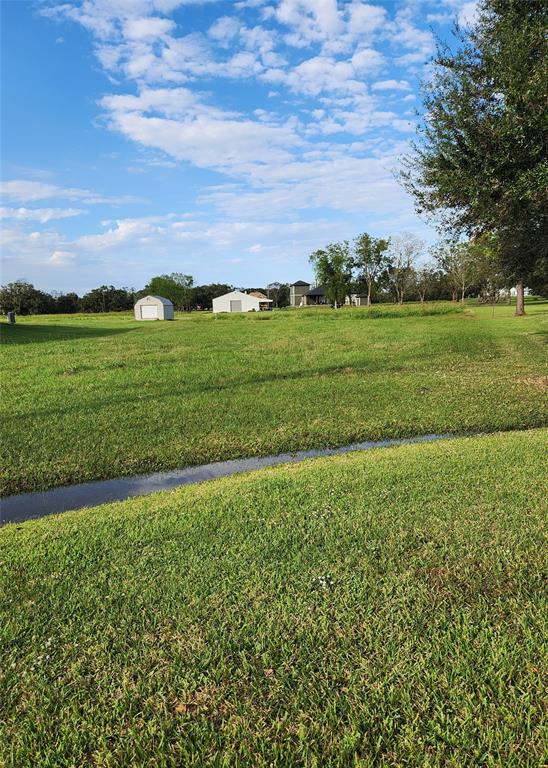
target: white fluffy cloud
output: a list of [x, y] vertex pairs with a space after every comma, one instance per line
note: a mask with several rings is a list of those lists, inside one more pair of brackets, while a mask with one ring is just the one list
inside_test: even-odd
[[289, 164], [279, 169], [264, 170], [255, 189], [235, 188], [216, 188], [205, 194], [205, 200], [212, 202], [227, 214], [234, 217], [246, 215], [260, 218], [268, 215], [283, 217], [287, 210], [300, 211], [327, 209], [343, 212], [363, 213], [372, 216], [387, 216], [390, 211], [399, 210], [411, 211], [412, 207], [405, 194], [394, 178], [393, 172], [401, 145], [395, 144], [391, 151], [375, 158], [350, 156], [343, 151], [335, 152], [326, 152], [323, 156]]
[[[102, 102], [109, 112], [110, 126], [142, 145], [160, 150], [179, 160], [191, 162], [197, 166], [241, 174], [247, 166], [268, 163], [283, 163], [290, 159], [290, 149], [299, 145], [302, 141], [288, 122], [273, 125], [208, 106], [187, 90], [179, 88], [174, 91], [157, 92], [146, 89], [138, 97], [122, 96], [106, 97]], [[170, 93], [174, 96], [171, 102]]]
[[404, 10], [396, 15], [390, 40], [395, 49], [399, 50], [403, 49], [406, 52], [396, 55], [395, 62], [401, 66], [406, 67], [417, 65], [424, 65], [435, 50], [434, 38], [430, 30], [419, 28], [410, 16], [409, 11]]
[[356, 71], [351, 61], [338, 61], [328, 56], [317, 56], [306, 60], [289, 72], [279, 69], [270, 70], [265, 74], [263, 79], [267, 82], [275, 84], [288, 86], [292, 91], [310, 96], [316, 96], [324, 92], [335, 93], [359, 93], [365, 91], [365, 84], [355, 77]]
[[[245, 219], [223, 220], [205, 223], [201, 218], [190, 218], [185, 214], [171, 213], [163, 216], [121, 219], [111, 223], [106, 223], [103, 231], [91, 233], [69, 241], [56, 232], [26, 232], [16, 229], [4, 232], [4, 244], [8, 261], [62, 269], [78, 265], [80, 270], [100, 264], [103, 270], [115, 255], [116, 269], [123, 275], [139, 255], [146, 256], [153, 274], [164, 261], [169, 264], [170, 254], [183, 250], [193, 254], [184, 264], [189, 267], [208, 257], [218, 268], [224, 263], [251, 263], [259, 254], [275, 261], [291, 261], [303, 247], [309, 253], [320, 245], [324, 238], [343, 235], [345, 223], [324, 219], [301, 221], [292, 218], [283, 222], [260, 218], [250, 221]], [[236, 258], [229, 255], [235, 252], [242, 254]]]
[[7, 201], [28, 203], [51, 199], [61, 199], [76, 200], [86, 204], [102, 204], [106, 203], [114, 205], [143, 202], [140, 198], [128, 195], [120, 196], [105, 196], [88, 190], [77, 188], [65, 188], [53, 184], [23, 179], [7, 180], [0, 183], [0, 197]]
[[82, 214], [86, 212], [81, 209], [70, 208], [66, 209], [60, 208], [24, 208], [26, 207], [14, 208], [2, 207], [0, 210], [0, 218], [10, 219], [14, 219], [22, 221], [37, 221], [44, 224], [57, 219], [71, 218]]
[[458, 23], [462, 26], [469, 26], [475, 23], [478, 17], [479, 11], [477, 0], [473, 0], [464, 3], [460, 9], [458, 15]]
[[60, 198], [76, 200], [87, 199], [93, 194], [85, 190], [74, 188], [62, 188], [56, 185], [47, 183], [29, 180], [8, 180], [0, 183], [0, 195], [5, 200], [19, 202], [34, 202], [49, 199]]
[[402, 80], [388, 79], [390, 80], [377, 81], [372, 85], [372, 89], [378, 91], [409, 91], [411, 88], [407, 80]]
[[305, 46], [314, 41], [320, 41], [337, 35], [342, 29], [342, 20], [338, 8], [337, 0], [280, 0], [273, 10], [273, 14], [278, 22], [291, 28], [291, 32], [286, 35], [285, 39], [287, 43], [297, 46]]
[[150, 17], [132, 18], [127, 19], [124, 23], [124, 35], [131, 40], [156, 40], [166, 35], [174, 30], [176, 25], [173, 21], [168, 19], [148, 16]]
[[387, 13], [384, 7], [367, 3], [360, 0], [355, 0], [347, 7], [348, 25], [348, 31], [355, 36], [371, 35], [385, 24], [387, 19]]
[[98, 251], [121, 246], [130, 242], [137, 244], [145, 244], [152, 234], [160, 234], [163, 228], [154, 219], [148, 218], [139, 218], [124, 219], [116, 221], [112, 227], [105, 232], [96, 234], [85, 235], [78, 238], [73, 242], [76, 247], [85, 251]]
[[58, 232], [50, 230], [40, 231], [35, 230], [27, 231], [19, 226], [15, 225], [11, 227], [2, 227], [0, 231], [0, 243], [2, 250], [4, 269], [14, 263], [16, 271], [12, 278], [22, 275], [19, 265], [30, 266], [47, 265], [50, 257], [55, 251], [65, 250], [65, 240]]
[[60, 18], [65, 17], [82, 25], [96, 37], [100, 39], [109, 39], [119, 34], [124, 25], [144, 19], [148, 20], [162, 14], [169, 14], [179, 7], [186, 5], [204, 3], [209, 0], [82, 0], [82, 2], [64, 2], [41, 9], [42, 14], [51, 18]]
[[49, 264], [55, 267], [65, 267], [69, 266], [73, 264], [75, 260], [75, 254], [68, 251], [59, 250], [55, 250], [49, 259]]

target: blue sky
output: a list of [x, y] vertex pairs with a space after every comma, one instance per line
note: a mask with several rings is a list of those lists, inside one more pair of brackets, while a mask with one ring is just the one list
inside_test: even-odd
[[3, 0], [2, 5], [2, 283], [24, 277], [44, 290], [84, 291], [103, 283], [141, 288], [152, 275], [175, 271], [193, 274], [196, 283], [225, 282], [245, 286], [312, 278], [307, 256], [321, 245], [366, 231], [380, 237], [411, 231], [428, 241], [435, 235], [414, 215], [412, 202], [393, 178], [413, 134], [419, 81], [428, 75], [427, 62], [434, 49], [434, 34], [447, 39], [454, 19], [466, 24], [474, 19], [475, 0], [245, 0], [230, 2], [211, 0], [99, 0], [31, 2]]

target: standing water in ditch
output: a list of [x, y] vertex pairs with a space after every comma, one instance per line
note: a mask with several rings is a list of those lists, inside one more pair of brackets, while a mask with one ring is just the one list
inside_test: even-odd
[[364, 450], [439, 440], [454, 436], [439, 434], [429, 434], [415, 437], [362, 442], [336, 448], [314, 449], [261, 457], [230, 460], [170, 471], [99, 481], [89, 482], [57, 488], [42, 492], [27, 493], [9, 496], [0, 500], [0, 524], [21, 522], [34, 518], [126, 499], [214, 479], [286, 463], [295, 463], [308, 459]]

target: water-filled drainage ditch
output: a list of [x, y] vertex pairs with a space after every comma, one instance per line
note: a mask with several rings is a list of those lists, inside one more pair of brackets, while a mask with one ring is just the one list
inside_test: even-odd
[[311, 458], [323, 457], [363, 450], [434, 441], [455, 436], [448, 434], [429, 434], [415, 437], [361, 442], [335, 448], [313, 449], [262, 457], [229, 460], [169, 471], [98, 481], [87, 482], [44, 491], [13, 495], [0, 499], [0, 524], [11, 522], [15, 523], [44, 516], [144, 495], [241, 473], [286, 463], [295, 463]]

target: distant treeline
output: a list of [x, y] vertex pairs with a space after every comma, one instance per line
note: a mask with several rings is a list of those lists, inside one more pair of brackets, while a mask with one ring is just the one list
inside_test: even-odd
[[[171, 300], [178, 311], [211, 310], [213, 298], [234, 290], [234, 285], [219, 283], [194, 285], [192, 276], [173, 273], [155, 277], [141, 290], [125, 287], [117, 288], [111, 285], [103, 285], [80, 296], [73, 292], [66, 293], [56, 292], [48, 293], [37, 289], [27, 280], [19, 280], [0, 287], [0, 314], [12, 311], [22, 315], [45, 314], [97, 313], [131, 310], [138, 299], [148, 294], [159, 295]], [[458, 270], [447, 265], [428, 265], [417, 271], [409, 265], [399, 272], [400, 280], [406, 277], [405, 294], [398, 290], [394, 269], [391, 263], [386, 266], [383, 261], [383, 267], [373, 280], [365, 268], [354, 277], [349, 269], [342, 284], [343, 297], [347, 294], [370, 294], [371, 301], [377, 303], [388, 303], [400, 301], [424, 301], [457, 300], [457, 292], [486, 301], [500, 300], [504, 283], [493, 280], [491, 271], [488, 282], [479, 274], [467, 273], [467, 282], [464, 290], [462, 265]], [[272, 300], [274, 308], [289, 307], [289, 283], [273, 282], [264, 287], [249, 287], [241, 290], [259, 290]], [[329, 287], [329, 274], [325, 274], [323, 283]], [[492, 286], [490, 291], [486, 291], [486, 285]]]
[[[131, 310], [138, 299], [147, 294], [161, 295], [171, 300], [178, 311], [212, 310], [212, 299], [235, 289], [233, 285], [216, 283], [194, 286], [190, 276], [166, 275], [153, 278], [141, 291], [126, 287], [117, 288], [111, 285], [103, 285], [88, 292], [81, 296], [73, 292], [66, 293], [58, 292], [47, 293], [36, 288], [27, 280], [19, 280], [0, 287], [0, 312], [14, 311], [20, 315], [44, 314], [99, 313]], [[289, 305], [289, 285], [274, 283], [266, 288], [252, 288], [248, 290], [261, 290], [269, 295], [277, 308]]]

